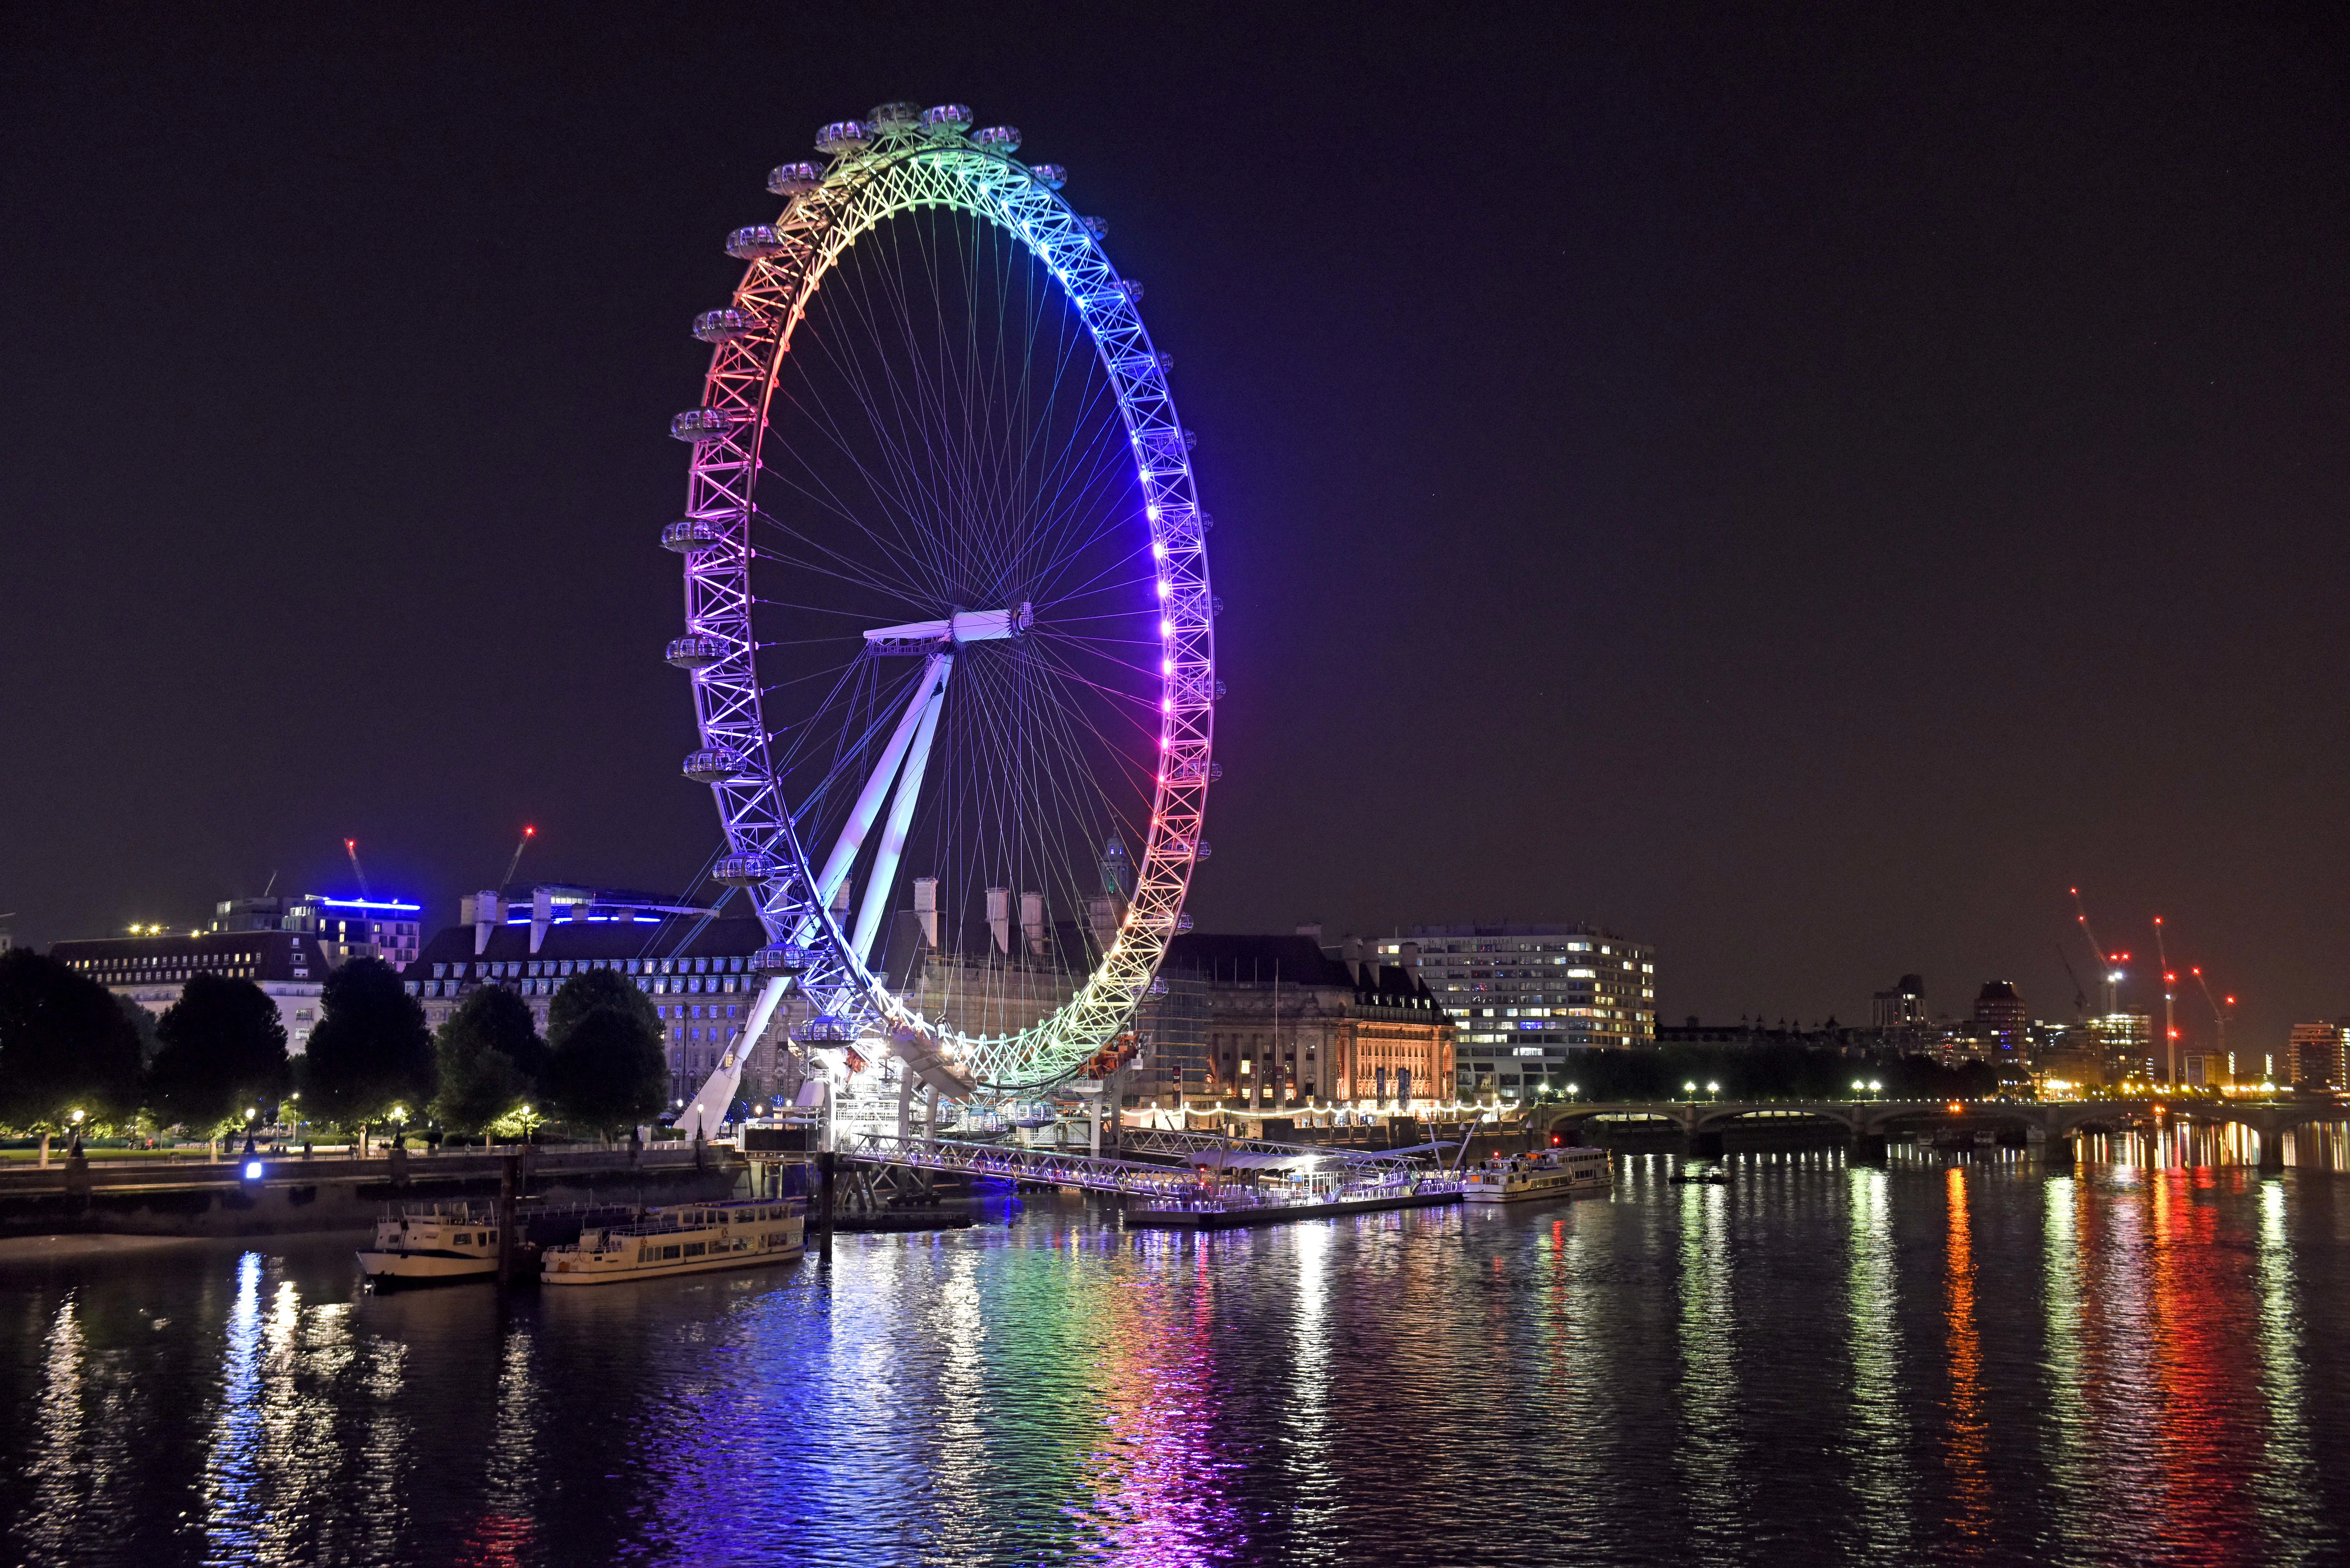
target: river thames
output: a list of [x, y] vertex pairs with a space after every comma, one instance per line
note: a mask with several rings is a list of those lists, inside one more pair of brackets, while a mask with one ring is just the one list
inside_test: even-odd
[[1503, 1207], [1416, 1210], [1201, 1237], [1119, 1230], [1112, 1211], [1067, 1197], [1003, 1202], [969, 1231], [839, 1239], [832, 1262], [504, 1300], [486, 1285], [373, 1297], [360, 1289], [348, 1240], [195, 1245], [5, 1266], [0, 1301], [10, 1325], [0, 1477], [10, 1561], [35, 1563], [2273, 1563], [2343, 1561], [2350, 1496], [2348, 1177], [2306, 1167], [2264, 1179], [2242, 1164], [2156, 1168], [2141, 1147], [2085, 1140], [2079, 1174], [2054, 1176], [2020, 1151], [1957, 1160], [1907, 1148], [1876, 1169], [1829, 1152], [1733, 1155], [1728, 1187], [1672, 1186], [1668, 1156], [1620, 1157], [1612, 1196]]

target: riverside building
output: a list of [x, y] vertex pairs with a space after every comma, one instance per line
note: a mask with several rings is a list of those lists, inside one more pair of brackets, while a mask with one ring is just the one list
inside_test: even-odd
[[[521, 892], [484, 890], [461, 900], [461, 924], [443, 929], [425, 944], [403, 978], [436, 1030], [469, 993], [487, 984], [511, 990], [526, 1003], [543, 1034], [553, 996], [567, 978], [588, 970], [610, 970], [627, 978], [651, 1000], [665, 1037], [673, 1102], [679, 1105], [702, 1085], [725, 1051], [738, 1044], [762, 981], [748, 971], [748, 958], [768, 943], [762, 922], [652, 894], [563, 885], [541, 885]], [[745, 1057], [743, 1096], [754, 1099], [774, 1083], [775, 1044], [805, 1012], [787, 1002]]]
[[1337, 1105], [1367, 1108], [1401, 1108], [1449, 1098], [1453, 1075], [1455, 1029], [1428, 991], [1399, 965], [1352, 965], [1328, 957], [1314, 937], [1184, 934], [1172, 938], [1159, 972], [1174, 992], [1204, 997], [1206, 1009], [1200, 1097], [1211, 1106], [1233, 1103], [1257, 1112]]
[[1408, 936], [1350, 940], [1345, 950], [1351, 958], [1358, 950], [1377, 963], [1399, 965], [1423, 983], [1457, 1029], [1455, 1085], [1460, 1096], [1495, 1095], [1507, 1098], [1563, 1095], [1572, 1079], [1574, 1053], [1593, 1048], [1645, 1048], [1656, 1044], [1655, 949], [1594, 925], [1430, 925], [1412, 927]]
[[224, 899], [217, 903], [211, 928], [213, 932], [289, 931], [316, 935], [330, 963], [338, 964], [356, 957], [380, 958], [399, 971], [416, 959], [421, 938], [421, 905], [400, 898], [343, 898], [315, 894]]
[[179, 1000], [186, 981], [200, 972], [254, 981], [276, 1006], [291, 1054], [302, 1054], [317, 1019], [323, 983], [332, 965], [319, 938], [311, 932], [279, 930], [214, 931], [172, 935], [153, 934], [57, 942], [50, 949], [50, 956], [159, 1015]]

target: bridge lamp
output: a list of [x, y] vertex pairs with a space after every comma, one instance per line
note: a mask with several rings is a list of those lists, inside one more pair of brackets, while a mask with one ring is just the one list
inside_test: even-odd
[[1870, 1080], [1866, 1085], [1868, 1090], [1873, 1093], [1880, 1091], [1881, 1087], [1880, 1082], [1877, 1080]]
[[1684, 1083], [1684, 1091], [1686, 1095], [1693, 1098], [1697, 1091], [1697, 1085], [1692, 1081]]
[[1710, 1081], [1706, 1086], [1708, 1093], [1718, 1097], [1720, 1091], [1720, 1086], [1718, 1083]]

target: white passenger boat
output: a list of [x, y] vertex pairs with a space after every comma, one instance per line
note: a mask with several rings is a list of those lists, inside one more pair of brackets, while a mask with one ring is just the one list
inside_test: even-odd
[[1530, 1156], [1495, 1157], [1466, 1169], [1461, 1176], [1463, 1200], [1475, 1203], [1516, 1201], [1608, 1190], [1612, 1185], [1612, 1162], [1607, 1150], [1588, 1147], [1563, 1147], [1544, 1150]]
[[494, 1213], [487, 1207], [432, 1205], [397, 1207], [379, 1221], [374, 1247], [357, 1253], [367, 1280], [380, 1289], [494, 1277], [497, 1263], [498, 1236]]
[[576, 1244], [550, 1247], [542, 1254], [542, 1284], [548, 1286], [592, 1285], [780, 1262], [799, 1257], [804, 1250], [805, 1204], [804, 1199], [733, 1201], [648, 1210], [642, 1219], [627, 1223], [584, 1230]]

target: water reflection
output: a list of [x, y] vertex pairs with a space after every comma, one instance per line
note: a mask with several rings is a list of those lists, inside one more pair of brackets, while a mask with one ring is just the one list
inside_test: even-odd
[[1948, 1523], [1961, 1547], [1980, 1547], [1987, 1532], [1991, 1501], [1986, 1466], [1988, 1438], [1985, 1421], [1981, 1337], [1976, 1317], [1976, 1273], [1965, 1168], [1953, 1165], [1945, 1174], [1946, 1238], [1946, 1339], [1950, 1383], [1946, 1463], [1952, 1475], [1953, 1502]]
[[1677, 1401], [1680, 1417], [1679, 1466], [1683, 1478], [1691, 1537], [1710, 1551], [1730, 1550], [1739, 1542], [1744, 1526], [1736, 1506], [1736, 1381], [1732, 1348], [1732, 1305], [1727, 1240], [1728, 1189], [1718, 1186], [1692, 1185], [1679, 1187], [1681, 1373]]
[[2170, 1162], [2206, 1151], [2189, 1135], [2131, 1164], [2049, 1179], [2028, 1158], [1949, 1164], [1920, 1150], [1871, 1170], [1814, 1156], [1740, 1159], [1729, 1188], [1669, 1186], [1669, 1158], [1628, 1158], [1612, 1197], [1478, 1212], [1418, 1211], [1209, 1238], [1123, 1231], [1108, 1211], [1040, 1199], [1012, 1222], [942, 1236], [843, 1238], [829, 1272], [813, 1264], [535, 1299], [474, 1289], [367, 1297], [337, 1243], [237, 1254], [196, 1248], [130, 1268], [92, 1262], [0, 1274], [16, 1355], [0, 1359], [14, 1418], [0, 1425], [0, 1505], [12, 1562], [567, 1563], [594, 1562], [1033, 1563], [1715, 1562], [2342, 1562], [2336, 1476], [2350, 1472], [2350, 1415], [2334, 1397], [2350, 1315], [2350, 1244], [2331, 1175]]
[[2262, 1556], [2274, 1563], [2314, 1561], [2312, 1543], [2320, 1537], [2317, 1501], [2320, 1495], [2308, 1428], [2302, 1322], [2295, 1297], [2285, 1182], [2273, 1179], [2260, 1183], [2256, 1276], [2260, 1392], [2262, 1408], [2258, 1459], [2251, 1487], [2258, 1515]]
[[1888, 1189], [1892, 1178], [1884, 1170], [1856, 1167], [1846, 1173], [1849, 1202], [1847, 1261], [1851, 1392], [1846, 1439], [1846, 1461], [1855, 1496], [1858, 1536], [1852, 1553], [1863, 1562], [1889, 1561], [1906, 1549], [1908, 1536], [1908, 1485], [1904, 1449], [1908, 1426], [1900, 1407], [1897, 1270]]
[[2046, 1461], [2056, 1502], [2056, 1531], [2069, 1558], [2078, 1558], [2087, 1550], [2095, 1498], [2093, 1469], [2096, 1449], [2085, 1393], [2085, 1360], [2082, 1328], [2083, 1284], [2079, 1210], [2089, 1200], [2086, 1187], [2073, 1175], [2051, 1177], [2043, 1189], [2043, 1330], [2048, 1372], [2049, 1425], [2045, 1437]]

